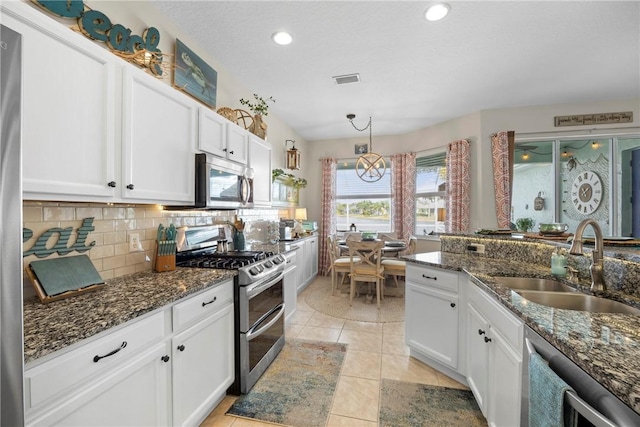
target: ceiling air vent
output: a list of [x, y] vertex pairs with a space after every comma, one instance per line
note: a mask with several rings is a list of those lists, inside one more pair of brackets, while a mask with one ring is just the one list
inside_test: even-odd
[[360, 81], [360, 77], [358, 73], [354, 73], [354, 74], [335, 76], [332, 77], [338, 85], [353, 83], [359, 83]]

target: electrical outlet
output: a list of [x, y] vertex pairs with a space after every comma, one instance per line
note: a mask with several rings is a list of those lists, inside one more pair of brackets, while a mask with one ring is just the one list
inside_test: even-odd
[[140, 241], [139, 234], [137, 233], [131, 233], [129, 237], [129, 244], [130, 252], [138, 251], [142, 251], [143, 250], [142, 245]]
[[467, 245], [467, 251], [470, 252], [474, 252], [480, 254], [484, 254], [485, 252], [485, 245], [483, 244], [471, 244]]

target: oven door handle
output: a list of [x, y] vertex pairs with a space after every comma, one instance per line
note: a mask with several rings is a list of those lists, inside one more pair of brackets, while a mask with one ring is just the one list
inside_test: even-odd
[[266, 289], [274, 285], [279, 281], [283, 279], [284, 275], [284, 270], [281, 270], [272, 278], [267, 279], [267, 281], [263, 283], [260, 283], [248, 286], [246, 292], [248, 300], [252, 298], [256, 295], [262, 292]]
[[[250, 341], [260, 335], [267, 330], [281, 318], [284, 313], [285, 308], [285, 304], [281, 303], [270, 311], [261, 317], [249, 330], [245, 335], [247, 340]], [[264, 320], [270, 316], [277, 311], [279, 313], [271, 320], [268, 323], [256, 330], [261, 324]]]

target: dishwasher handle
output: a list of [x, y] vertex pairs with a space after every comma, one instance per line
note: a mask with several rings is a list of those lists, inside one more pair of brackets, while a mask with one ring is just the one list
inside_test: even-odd
[[[542, 354], [538, 352], [534, 342], [527, 337], [525, 340], [526, 347], [529, 355], [536, 353], [540, 354], [552, 370], [574, 390], [565, 390], [564, 397], [564, 402], [596, 427], [607, 427], [632, 426], [636, 424], [621, 423], [616, 419], [616, 424], [580, 397], [578, 393], [582, 394], [585, 387], [589, 387], [593, 390], [603, 387], [595, 381], [591, 377], [570, 361], [566, 360], [564, 356], [554, 355]], [[588, 384], [589, 380], [596, 383], [599, 387], [594, 387]], [[603, 392], [601, 397], [609, 397]], [[620, 407], [615, 409], [623, 410], [625, 408]]]

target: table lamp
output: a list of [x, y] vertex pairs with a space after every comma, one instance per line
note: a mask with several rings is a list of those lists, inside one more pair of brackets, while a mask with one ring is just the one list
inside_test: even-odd
[[305, 208], [296, 208], [295, 211], [294, 218], [296, 221], [296, 223], [294, 227], [293, 232], [299, 237], [305, 234], [305, 231], [302, 226], [302, 221], [306, 221], [307, 219], [307, 209]]

